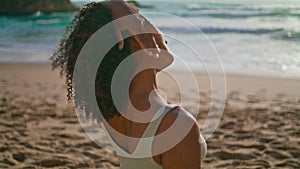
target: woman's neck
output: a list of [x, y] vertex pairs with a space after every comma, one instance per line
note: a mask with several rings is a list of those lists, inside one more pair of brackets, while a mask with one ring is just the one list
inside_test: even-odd
[[157, 89], [156, 75], [156, 71], [153, 69], [149, 69], [141, 72], [136, 76], [135, 77], [131, 83], [130, 88], [129, 94], [131, 103], [136, 109], [140, 111], [144, 111], [148, 110], [151, 106], [153, 104], [157, 105], [161, 105], [163, 103], [163, 99], [160, 95]]

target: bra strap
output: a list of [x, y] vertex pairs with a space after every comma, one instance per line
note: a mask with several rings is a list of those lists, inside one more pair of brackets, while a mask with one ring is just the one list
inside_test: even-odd
[[[152, 156], [152, 146], [154, 138], [155, 135], [159, 127], [162, 120], [168, 112], [172, 109], [178, 105], [172, 105], [168, 104], [168, 105], [161, 107], [158, 112], [157, 112], [153, 118], [157, 118], [155, 120], [150, 123], [149, 124], [139, 142], [134, 153], [135, 156], [144, 156], [145, 154], [148, 156]], [[160, 117], [157, 117], [158, 116]]]

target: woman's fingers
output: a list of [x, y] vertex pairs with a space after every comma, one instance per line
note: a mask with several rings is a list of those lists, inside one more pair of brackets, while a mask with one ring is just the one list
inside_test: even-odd
[[151, 33], [151, 34], [149, 33], [149, 35], [150, 35], [155, 46], [153, 48], [157, 49], [156, 50], [157, 54], [156, 58], [160, 57], [159, 56], [158, 54], [160, 53], [161, 49], [167, 49], [166, 45], [163, 42], [162, 36], [160, 36], [162, 33], [148, 20], [143, 16], [142, 16], [144, 20], [144, 29], [148, 32], [152, 32]]
[[[160, 54], [159, 61], [160, 62], [164, 65], [169, 65], [173, 62], [174, 58], [173, 54], [172, 53], [167, 46], [166, 42], [162, 34], [154, 34], [154, 36], [159, 47], [159, 48], [163, 50]], [[162, 69], [157, 69], [160, 70]]]
[[143, 34], [135, 35], [134, 37], [137, 42], [141, 47], [141, 48], [146, 50], [148, 55], [154, 57], [154, 58], [158, 58], [159, 56], [160, 50], [158, 44], [157, 44], [155, 39], [152, 34], [146, 33], [148, 34]]
[[152, 35], [151, 35], [154, 45], [155, 46], [151, 49], [150, 49], [154, 55], [154, 58], [157, 59], [159, 58], [159, 54], [161, 51], [158, 44], [157, 43], [154, 36]]
[[139, 14], [138, 13], [138, 9], [131, 4], [129, 4], [124, 1], [112, 1], [108, 3], [104, 3], [108, 8], [112, 10], [112, 17], [114, 20], [127, 15], [131, 14], [135, 14], [135, 16], [130, 18], [129, 20], [124, 20], [116, 21], [114, 22], [118, 22], [114, 24], [115, 28], [115, 34], [119, 42], [118, 45], [118, 49], [121, 50], [124, 48], [124, 40], [122, 35], [122, 31], [124, 30], [128, 30], [132, 35], [136, 35], [134, 37], [142, 49], [146, 49], [148, 54], [149, 55], [155, 57], [153, 58], [157, 58], [159, 57], [160, 49], [161, 47], [163, 50], [163, 45], [160, 39], [154, 36], [155, 33], [160, 34], [159, 30], [156, 29], [154, 25], [148, 21], [145, 17]]
[[157, 29], [144, 17], [142, 15], [136, 14], [135, 17], [128, 19], [130, 20], [125, 20], [125, 22], [122, 20], [116, 20], [114, 24], [115, 28], [115, 34], [119, 42], [118, 47], [121, 51], [124, 47], [124, 40], [122, 34], [122, 30], [128, 30], [134, 37], [136, 41], [142, 49], [145, 49], [147, 54], [152, 57], [157, 58], [159, 57], [160, 49], [165, 49], [164, 45], [161, 39], [153, 35], [158, 34], [161, 32]]
[[118, 49], [121, 50], [124, 48], [124, 41], [121, 31], [117, 29], [115, 29], [115, 34], [118, 40]]
[[153, 34], [154, 37], [159, 48], [165, 50], [167, 50], [168, 52], [169, 49], [166, 44], [166, 43], [165, 39], [164, 39], [162, 34]]

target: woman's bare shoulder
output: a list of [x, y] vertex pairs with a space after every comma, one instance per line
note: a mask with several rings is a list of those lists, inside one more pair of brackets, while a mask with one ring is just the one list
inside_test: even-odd
[[[200, 133], [200, 129], [198, 124], [196, 120], [193, 115], [181, 107], [177, 106], [169, 111], [165, 116], [160, 125], [158, 130], [158, 134], [164, 132], [168, 130], [171, 134], [169, 138], [168, 136], [166, 141], [169, 143], [176, 142], [176, 144], [168, 151], [160, 155], [160, 162], [164, 169], [180, 169], [184, 168], [197, 169], [201, 169], [201, 144], [199, 143]], [[178, 125], [173, 131], [168, 129], [172, 128], [175, 123]], [[173, 140], [179, 138], [181, 139], [177, 141]], [[179, 120], [178, 124], [176, 120]], [[172, 136], [176, 134], [178, 136]], [[179, 135], [183, 134], [182, 137]]]
[[180, 121], [177, 121], [183, 125], [187, 123], [190, 124], [194, 124], [197, 128], [198, 130], [198, 124], [194, 116], [189, 112], [182, 107], [180, 106], [175, 106], [168, 112], [167, 113], [163, 119], [158, 130], [158, 134], [161, 132], [163, 132], [173, 125], [177, 118]]

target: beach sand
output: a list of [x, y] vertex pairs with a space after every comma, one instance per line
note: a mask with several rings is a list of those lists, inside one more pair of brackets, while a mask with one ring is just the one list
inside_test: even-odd
[[[45, 64], [0, 64], [0, 168], [119, 168], [119, 163], [117, 158], [99, 147], [91, 141], [81, 128], [71, 104], [67, 104], [64, 79], [60, 78], [57, 71], [52, 71], [49, 65]], [[218, 128], [207, 141], [208, 147], [208, 153], [203, 165], [206, 168], [300, 168], [300, 79], [267, 78], [233, 75], [226, 75], [227, 87], [226, 91], [227, 97], [225, 110]], [[210, 105], [210, 90], [207, 75], [199, 73], [195, 75], [201, 85], [200, 92], [201, 97], [200, 101], [201, 107], [198, 119], [201, 126], [205, 119]], [[164, 75], [160, 75], [160, 86], [165, 92], [169, 100], [176, 103], [180, 95], [175, 83]], [[193, 90], [188, 90], [183, 96], [191, 100], [189, 106], [185, 107], [188, 111], [193, 111], [198, 103], [192, 98]], [[177, 73], [184, 78], [184, 73]]]

